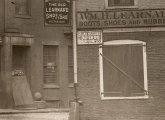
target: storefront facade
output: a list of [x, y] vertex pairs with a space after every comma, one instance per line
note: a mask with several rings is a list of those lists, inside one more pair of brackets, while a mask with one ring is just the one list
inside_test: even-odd
[[[164, 47], [164, 14], [164, 8], [165, 4], [163, 1], [157, 2], [150, 0], [145, 1], [139, 0], [133, 0], [117, 1], [110, 0], [100, 1], [95, 0], [91, 1], [78, 1], [78, 5], [77, 22], [78, 32], [83, 31], [102, 31], [102, 43], [95, 44], [91, 42], [86, 43], [84, 37], [84, 45], [82, 39], [78, 39], [78, 47], [77, 45], [78, 53], [78, 94], [82, 103], [80, 106], [80, 119], [83, 120], [89, 119], [90, 120], [105, 120], [109, 119], [122, 120], [139, 120], [164, 119], [164, 108], [165, 110], [164, 101], [165, 97], [164, 92], [165, 77], [164, 74], [165, 70], [164, 63], [165, 56], [164, 55], [165, 50]], [[88, 41], [91, 37], [89, 34]]]
[[[49, 1], [44, 0], [42, 1], [36, 1], [24, 0], [26, 1], [18, 0], [13, 1], [7, 0], [2, 0], [1, 3], [2, 7], [1, 8], [0, 19], [1, 45], [1, 93], [3, 97], [0, 98], [0, 104], [1, 108], [14, 108], [18, 105], [19, 106], [28, 107], [32, 107], [32, 105], [28, 105], [30, 101], [43, 100], [44, 105], [40, 105], [43, 107], [65, 108], [69, 108], [69, 101], [73, 99], [74, 94], [73, 85], [73, 70], [72, 37], [70, 33], [71, 26], [70, 21], [66, 24], [62, 25], [54, 24], [47, 24], [46, 17], [46, 13], [49, 12], [48, 9], [44, 9]], [[18, 82], [20, 78], [23, 79], [25, 78], [24, 84], [26, 83], [28, 89], [23, 92], [18, 92], [22, 89], [16, 89], [23, 84], [23, 80]], [[71, 4], [69, 0], [66, 10], [70, 11], [70, 6]], [[24, 99], [20, 99], [19, 93], [20, 94], [24, 95]], [[31, 96], [28, 100], [28, 95]], [[27, 100], [26, 98], [26, 94], [27, 91]], [[24, 101], [22, 105], [21, 101]], [[59, 5], [63, 4], [61, 2]]]
[[[88, 43], [84, 44], [77, 39], [78, 84], [77, 85], [76, 93], [82, 102], [80, 106], [80, 120], [100, 119], [105, 120], [109, 119], [122, 120], [148, 120], [155, 119], [164, 120], [165, 101], [164, 89], [165, 81], [165, 67], [164, 63], [165, 57], [165, 44], [164, 40], [165, 36], [165, 14], [164, 10], [165, 2], [161, 0], [157, 1], [151, 0], [107, 0], [103, 1], [99, 0], [86, 0], [81, 1], [76, 1], [77, 17], [77, 32], [86, 31], [100, 31], [97, 35], [96, 40], [100, 39], [100, 34], [102, 38], [101, 42], [96, 41], [92, 44]], [[71, 31], [72, 27], [71, 20], [67, 21], [69, 10], [68, 4], [58, 4], [66, 8], [60, 9], [64, 16], [61, 18], [65, 21], [55, 21], [50, 18], [54, 15], [55, 8], [57, 5], [50, 0], [36, 1], [25, 0], [23, 3], [22, 0], [11, 1], [9, 0], [2, 0], [0, 9], [0, 30], [1, 34], [0, 41], [0, 54], [1, 62], [0, 69], [1, 73], [0, 86], [0, 94], [4, 97], [0, 97], [0, 108], [14, 108], [19, 102], [15, 102], [13, 90], [13, 82], [18, 80], [13, 77], [25, 76], [30, 89], [29, 88], [33, 100], [37, 100], [35, 93], [41, 92], [42, 100], [46, 101], [46, 107], [54, 107], [56, 108], [69, 107], [69, 101], [74, 99], [75, 92], [73, 86], [73, 58], [72, 35]], [[67, 14], [63, 14], [64, 10]], [[94, 37], [89, 39], [95, 39]], [[54, 0], [55, 2], [60, 1]]]

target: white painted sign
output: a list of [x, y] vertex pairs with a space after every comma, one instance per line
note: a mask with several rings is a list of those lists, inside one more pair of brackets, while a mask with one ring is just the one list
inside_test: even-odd
[[77, 34], [77, 43], [78, 45], [91, 44], [102, 44], [102, 31], [96, 30], [98, 31], [78, 31]]

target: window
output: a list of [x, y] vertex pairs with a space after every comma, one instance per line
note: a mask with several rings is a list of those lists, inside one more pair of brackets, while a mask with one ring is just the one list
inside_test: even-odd
[[58, 58], [57, 60], [58, 56], [58, 46], [52, 45], [44, 45], [43, 52], [43, 74], [44, 84], [54, 84], [58, 85]]
[[107, 8], [120, 8], [127, 7], [125, 8], [136, 7], [137, 6], [138, 0], [105, 0], [105, 4]]
[[29, 16], [30, 14], [30, 0], [16, 0], [15, 5], [15, 9], [16, 15], [20, 15]]
[[105, 42], [103, 46], [100, 46], [99, 52], [100, 64], [100, 80], [101, 98], [104, 99], [129, 99], [144, 98], [148, 98], [147, 76], [146, 57], [146, 52], [145, 43], [140, 41], [125, 40], [119, 41], [121, 40], [115, 40], [117, 41], [113, 41]]
[[72, 46], [68, 46], [68, 82], [70, 86], [72, 84], [73, 87], [74, 80], [74, 76], [73, 72], [74, 74], [73, 67], [73, 47]]

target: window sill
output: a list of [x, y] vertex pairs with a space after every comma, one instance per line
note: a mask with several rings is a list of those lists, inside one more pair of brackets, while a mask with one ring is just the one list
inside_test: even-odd
[[44, 84], [43, 87], [45, 89], [59, 89], [60, 87], [58, 85], [52, 84]]
[[16, 18], [21, 18], [26, 19], [30, 19], [33, 18], [29, 15], [15, 15]]
[[147, 94], [146, 96], [142, 96], [132, 97], [103, 97], [102, 95], [101, 100], [132, 100], [137, 99], [135, 100], [140, 99], [148, 99], [149, 97]]

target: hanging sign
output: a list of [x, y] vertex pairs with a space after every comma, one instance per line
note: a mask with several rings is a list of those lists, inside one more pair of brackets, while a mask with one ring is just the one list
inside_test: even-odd
[[102, 44], [102, 31], [96, 30], [98, 31], [78, 31], [77, 34], [77, 43], [78, 45], [91, 44]]
[[165, 26], [165, 9], [142, 9], [140, 10], [120, 10], [102, 11], [86, 11], [78, 12], [77, 15], [77, 27], [80, 28], [95, 28], [93, 29], [100, 28], [111, 28], [130, 27], [142, 27], [161, 26]]
[[45, 25], [49, 25], [64, 26], [69, 26], [71, 23], [71, 0], [45, 0], [45, 6], [44, 8], [45, 16], [44, 20], [45, 18]]

